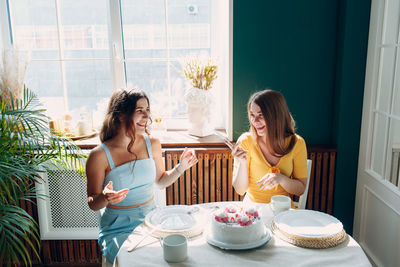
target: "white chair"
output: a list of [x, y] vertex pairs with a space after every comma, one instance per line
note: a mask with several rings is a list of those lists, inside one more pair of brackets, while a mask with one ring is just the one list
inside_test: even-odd
[[311, 172], [312, 166], [312, 160], [307, 159], [307, 180], [305, 189], [303, 194], [299, 197], [299, 201], [294, 203], [297, 208], [300, 209], [305, 209], [307, 201], [309, 185]]

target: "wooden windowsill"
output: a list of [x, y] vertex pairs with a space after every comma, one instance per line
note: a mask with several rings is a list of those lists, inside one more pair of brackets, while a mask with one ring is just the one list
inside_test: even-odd
[[[187, 131], [182, 131], [175, 130], [171, 131], [159, 132], [155, 131], [152, 133], [155, 137], [159, 138], [163, 149], [176, 148], [192, 147], [193, 148], [203, 147], [212, 148], [228, 148], [223, 142], [221, 138], [215, 134], [210, 135], [205, 137], [198, 137], [190, 135]], [[100, 144], [100, 140], [98, 135], [92, 138], [77, 140], [76, 143], [80, 148], [85, 149], [91, 149], [95, 147]]]

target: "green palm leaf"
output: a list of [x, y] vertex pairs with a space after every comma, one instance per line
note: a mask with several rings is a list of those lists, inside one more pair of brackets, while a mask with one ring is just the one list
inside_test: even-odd
[[40, 248], [40, 240], [37, 223], [29, 214], [20, 207], [21, 201], [31, 201], [36, 198], [42, 198], [47, 196], [35, 194], [35, 182], [41, 182], [40, 173], [49, 172], [53, 169], [77, 170], [84, 178], [84, 167], [81, 160], [85, 157], [78, 147], [69, 139], [53, 134], [48, 127], [48, 118], [45, 114], [36, 95], [25, 87], [22, 101], [11, 99], [9, 103], [5, 103], [4, 97], [1, 97], [0, 110], [0, 259], [4, 259], [6, 266], [10, 266], [16, 263], [32, 266], [32, 260], [28, 248], [40, 259], [38, 252]]
[[[37, 224], [29, 214], [20, 207], [12, 205], [4, 205], [0, 207], [0, 230], [1, 228], [0, 237], [1, 242], [0, 245], [0, 251], [8, 251], [9, 263], [14, 262], [18, 262], [22, 259], [25, 265], [31, 265], [31, 261], [29, 253], [23, 241], [27, 242], [38, 258], [39, 256], [37, 247], [38, 248], [40, 243], [39, 238], [39, 234], [37, 228]], [[33, 243], [31, 239], [31, 238], [33, 238]]]

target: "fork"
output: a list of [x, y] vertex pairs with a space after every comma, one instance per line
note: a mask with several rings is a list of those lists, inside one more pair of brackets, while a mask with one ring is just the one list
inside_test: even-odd
[[198, 212], [200, 209], [198, 206], [194, 206], [196, 207], [193, 207], [189, 210], [187, 212], [188, 215], [191, 215]]
[[145, 234], [134, 246], [129, 249], [128, 248], [128, 252], [131, 252], [135, 250], [148, 236], [154, 233], [157, 229], [156, 227], [154, 228], [150, 231]]
[[221, 208], [217, 205], [212, 205], [214, 206], [210, 206], [206, 207], [207, 210], [211, 210], [212, 211], [216, 209], [217, 209]]

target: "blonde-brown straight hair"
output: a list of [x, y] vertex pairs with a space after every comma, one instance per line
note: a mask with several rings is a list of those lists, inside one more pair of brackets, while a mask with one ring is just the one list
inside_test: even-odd
[[[251, 123], [250, 112], [250, 105], [253, 103], [257, 104], [260, 108], [266, 123], [267, 135], [266, 133], [265, 140], [268, 150], [275, 156], [281, 157], [290, 152], [296, 143], [295, 132], [295, 122], [292, 117], [287, 105], [286, 100], [280, 92], [268, 89], [254, 93], [250, 98], [248, 102], [248, 114], [250, 125], [250, 131], [255, 139], [257, 136], [257, 132]], [[288, 136], [291, 139], [288, 145], [285, 144], [285, 140]]]

